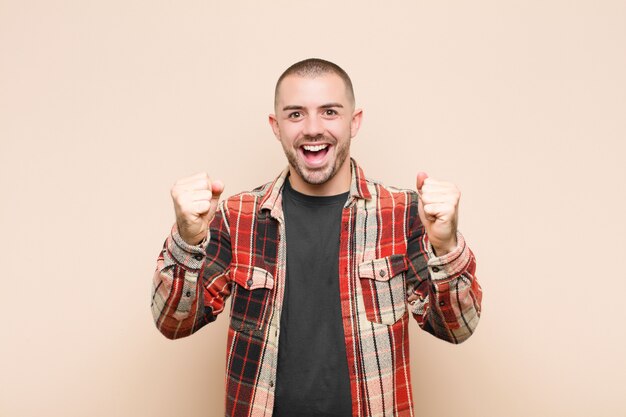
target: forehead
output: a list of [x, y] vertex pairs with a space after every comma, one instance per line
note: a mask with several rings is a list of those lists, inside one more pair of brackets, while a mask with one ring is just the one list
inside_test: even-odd
[[281, 82], [277, 94], [276, 101], [279, 108], [286, 105], [316, 106], [332, 102], [340, 103], [346, 106], [350, 104], [346, 86], [342, 78], [333, 73], [327, 73], [310, 77], [306, 76], [292, 75], [287, 76]]

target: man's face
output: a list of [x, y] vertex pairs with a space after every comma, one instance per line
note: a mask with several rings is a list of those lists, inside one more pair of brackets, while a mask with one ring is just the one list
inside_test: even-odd
[[[276, 115], [270, 115], [270, 122], [275, 135], [281, 143], [292, 170], [306, 183], [314, 185], [323, 184], [332, 179], [340, 171], [345, 172], [346, 168], [344, 164], [348, 158], [351, 138], [355, 136], [360, 126], [361, 110], [355, 111], [353, 101], [348, 95], [344, 82], [338, 75], [330, 73], [311, 78], [292, 75], [286, 77], [281, 82], [276, 100]], [[349, 163], [346, 170], [349, 174]]]

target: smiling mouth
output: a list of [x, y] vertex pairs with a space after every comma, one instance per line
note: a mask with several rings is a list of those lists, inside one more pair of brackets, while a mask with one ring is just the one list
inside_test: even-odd
[[311, 166], [316, 166], [320, 165], [324, 162], [325, 158], [328, 153], [331, 146], [330, 144], [320, 144], [316, 145], [302, 145], [300, 148], [306, 163]]

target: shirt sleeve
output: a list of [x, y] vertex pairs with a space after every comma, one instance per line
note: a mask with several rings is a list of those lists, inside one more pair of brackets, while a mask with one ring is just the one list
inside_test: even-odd
[[214, 320], [224, 309], [225, 302], [231, 291], [231, 282], [229, 278], [229, 270], [231, 258], [231, 250], [229, 230], [224, 201], [222, 201], [210, 225], [207, 238], [198, 245], [189, 245], [181, 237], [175, 224], [172, 228], [157, 259], [156, 269], [153, 276], [151, 309], [155, 323], [160, 332], [168, 338], [173, 339], [188, 336]]
[[417, 198], [414, 198], [410, 212], [410, 234], [407, 247], [409, 266], [407, 273], [407, 295], [409, 299], [410, 310], [421, 328], [441, 339], [454, 343], [461, 343], [470, 337], [476, 329], [481, 313], [482, 290], [475, 276], [476, 263], [474, 255], [466, 243], [462, 234], [457, 231], [457, 247], [443, 256], [436, 256], [417, 212]]

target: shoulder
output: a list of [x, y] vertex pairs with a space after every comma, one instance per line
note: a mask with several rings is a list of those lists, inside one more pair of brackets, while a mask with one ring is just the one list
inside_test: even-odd
[[418, 200], [418, 195], [416, 191], [412, 189], [396, 187], [391, 185], [387, 185], [377, 180], [367, 177], [365, 181], [373, 200], [378, 201], [380, 205], [385, 203], [404, 204], [416, 204]]
[[226, 199], [229, 201], [235, 201], [261, 199], [269, 192], [271, 187], [274, 182], [270, 181], [248, 191], [244, 191], [231, 196]]
[[249, 209], [259, 204], [267, 195], [271, 190], [274, 181], [270, 181], [248, 191], [244, 191], [230, 196], [220, 202], [221, 205], [228, 211], [235, 209], [237, 211]]
[[383, 184], [382, 182], [369, 178], [365, 178], [366, 185], [372, 198], [360, 200], [358, 203], [363, 213], [374, 215], [375, 221], [382, 234], [388, 233], [395, 234], [394, 230], [400, 233], [404, 232], [408, 233], [419, 218], [418, 201], [418, 195], [416, 190]]

